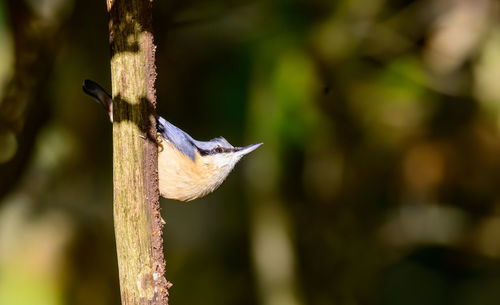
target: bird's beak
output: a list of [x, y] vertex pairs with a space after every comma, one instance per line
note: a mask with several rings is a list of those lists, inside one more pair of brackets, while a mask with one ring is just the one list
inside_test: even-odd
[[253, 151], [263, 144], [264, 143], [258, 143], [256, 144], [252, 144], [247, 146], [241, 147], [239, 147], [238, 153], [242, 155], [245, 155]]

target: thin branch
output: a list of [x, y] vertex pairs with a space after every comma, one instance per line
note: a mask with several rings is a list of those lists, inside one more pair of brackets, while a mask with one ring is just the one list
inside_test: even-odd
[[114, 217], [122, 304], [168, 304], [168, 289], [171, 284], [164, 278], [165, 264], [163, 252], [162, 221], [160, 214], [158, 183], [156, 131], [155, 111], [156, 101], [154, 85], [156, 76], [155, 57], [155, 46], [153, 42], [151, 4], [150, 0], [107, 0], [107, 5], [110, 16], [109, 28], [110, 32], [113, 104], [114, 194]]

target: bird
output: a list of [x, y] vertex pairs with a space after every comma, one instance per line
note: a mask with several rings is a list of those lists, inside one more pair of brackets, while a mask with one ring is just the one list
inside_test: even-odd
[[[233, 147], [224, 137], [219, 137], [206, 141], [197, 141], [187, 133], [160, 116], [156, 117], [157, 126], [159, 191], [162, 197], [186, 202], [203, 197], [217, 189], [225, 180], [236, 164], [240, 161], [242, 157], [253, 151], [264, 143], [259, 143], [241, 147]], [[84, 92], [93, 98], [103, 106], [111, 122], [113, 122], [113, 105], [112, 96], [96, 83], [90, 80], [84, 80], [82, 88]]]

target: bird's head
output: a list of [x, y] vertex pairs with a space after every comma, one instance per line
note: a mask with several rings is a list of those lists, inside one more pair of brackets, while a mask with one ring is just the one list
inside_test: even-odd
[[228, 170], [227, 175], [241, 158], [259, 147], [263, 143], [253, 144], [242, 147], [233, 147], [224, 137], [219, 137], [203, 143], [204, 144], [197, 143], [195, 144], [200, 156], [200, 160], [198, 162], [209, 164], [215, 168], [227, 168]]

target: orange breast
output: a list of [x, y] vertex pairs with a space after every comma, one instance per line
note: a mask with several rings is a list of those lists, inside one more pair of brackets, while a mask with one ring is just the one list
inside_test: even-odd
[[200, 161], [202, 158], [196, 150], [195, 161], [185, 155], [172, 145], [168, 140], [162, 139], [159, 148], [158, 166], [159, 170], [159, 185], [160, 193], [163, 197], [183, 201], [189, 201], [203, 196], [213, 191], [221, 183], [214, 182], [214, 170], [209, 163]]

